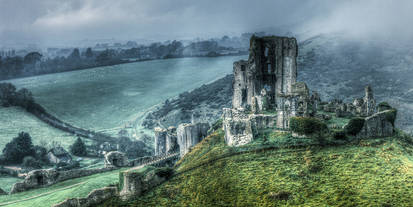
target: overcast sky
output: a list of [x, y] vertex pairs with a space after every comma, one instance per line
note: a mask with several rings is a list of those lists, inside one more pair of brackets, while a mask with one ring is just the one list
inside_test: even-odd
[[114, 38], [119, 40], [136, 39], [142, 38], [159, 40], [172, 39], [181, 39], [197, 37], [205, 38], [221, 36], [225, 34], [236, 35], [245, 32], [259, 31], [266, 28], [282, 26], [288, 26], [295, 33], [310, 35], [321, 33], [344, 32], [353, 37], [376, 37], [406, 39], [413, 37], [413, 0], [407, 0], [313, 0], [168, 0], [24, 0], [0, 0], [0, 45], [10, 44], [18, 42], [31, 42], [48, 45], [71, 42], [87, 39], [103, 39]]

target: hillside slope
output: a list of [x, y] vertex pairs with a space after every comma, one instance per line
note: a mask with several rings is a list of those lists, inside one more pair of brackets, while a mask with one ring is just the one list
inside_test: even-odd
[[[181, 160], [177, 164], [178, 174], [170, 180], [143, 196], [128, 202], [122, 202], [116, 199], [107, 202], [101, 206], [413, 206], [413, 142], [411, 137], [406, 136], [401, 132], [393, 137], [365, 140], [334, 146], [317, 146], [310, 140], [300, 142], [307, 142], [307, 147], [287, 147], [279, 148], [275, 147], [291, 139], [288, 134], [270, 133], [269, 140], [266, 145], [262, 145], [261, 139], [244, 147], [236, 148], [227, 147], [224, 143], [222, 130], [218, 130], [205, 139]], [[299, 139], [289, 142], [297, 146]]]
[[67, 148], [76, 141], [76, 136], [69, 133], [64, 132], [60, 130], [50, 126], [37, 118], [23, 109], [18, 107], [0, 107], [0, 150], [3, 150], [4, 146], [9, 142], [15, 137], [22, 131], [27, 132], [31, 135], [33, 143], [37, 145], [51, 144], [53, 141], [61, 144], [63, 147]]
[[119, 179], [119, 172], [126, 169], [120, 169], [112, 171], [88, 176], [69, 180], [58, 183], [50, 186], [44, 187], [10, 195], [6, 195], [0, 196], [0, 206], [15, 207], [28, 207], [26, 206], [37, 207], [51, 206], [63, 201], [68, 198], [82, 197], [86, 197], [92, 190], [108, 186], [109, 185], [117, 183]]

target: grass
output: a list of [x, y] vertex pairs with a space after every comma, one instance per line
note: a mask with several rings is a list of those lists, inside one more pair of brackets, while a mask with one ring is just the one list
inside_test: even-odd
[[44, 146], [44, 143], [48, 144], [54, 141], [60, 143], [64, 148], [68, 149], [69, 146], [75, 142], [76, 137], [70, 134], [54, 128], [41, 121], [31, 114], [22, 109], [18, 107], [0, 107], [0, 150], [3, 150], [4, 146], [9, 142], [15, 137], [22, 131], [28, 132], [32, 138], [33, 144], [38, 145]]
[[[102, 158], [86, 157], [81, 157], [82, 160], [80, 162], [79, 160], [80, 168], [85, 169], [92, 169], [103, 168], [104, 166], [104, 160]], [[77, 160], [78, 157], [74, 156], [73, 155], [73, 160]]]
[[22, 180], [22, 179], [14, 177], [3, 175], [1, 176], [0, 177], [1, 189], [7, 192], [10, 192], [11, 189], [14, 184], [14, 183], [19, 182]]
[[43, 106], [51, 113], [63, 120], [74, 125], [94, 130], [109, 130], [103, 132], [117, 136], [119, 128], [140, 117], [149, 108], [181, 93], [195, 88], [224, 76], [232, 72], [232, 67], [227, 67], [242, 57], [237, 56], [229, 57], [205, 58], [190, 58], [158, 60], [102, 67], [85, 70], [45, 75], [11, 80], [6, 81], [15, 84], [18, 88], [25, 87], [31, 90], [37, 102]]
[[[413, 206], [413, 143], [411, 137], [407, 138], [400, 133], [394, 137], [356, 141], [339, 146], [292, 148], [283, 148], [276, 150], [264, 150], [241, 154], [220, 159], [192, 170], [187, 170], [207, 161], [212, 160], [234, 150], [230, 147], [225, 147], [222, 130], [218, 130], [193, 148], [177, 165], [178, 175], [143, 196], [127, 202], [122, 202], [116, 199], [107, 202], [101, 206]], [[284, 140], [289, 138], [287, 133], [270, 132], [269, 142], [276, 143], [277, 139]]]
[[[101, 188], [109, 185], [119, 183], [119, 172], [126, 169], [120, 169], [114, 171], [102, 173], [80, 178], [70, 180], [59, 183], [48, 187], [36, 189], [24, 192], [11, 195], [0, 196], [0, 207], [2, 203], [20, 200], [28, 198], [39, 195], [45, 193], [52, 192], [54, 193], [49, 194], [25, 201], [20, 202], [12, 204], [5, 206], [16, 207], [27, 207], [25, 206], [37, 207], [50, 206], [57, 203], [63, 201], [68, 198], [82, 197], [86, 197], [89, 193], [95, 189]], [[65, 189], [61, 190], [63, 188], [67, 187], [73, 185], [77, 185], [72, 188]]]

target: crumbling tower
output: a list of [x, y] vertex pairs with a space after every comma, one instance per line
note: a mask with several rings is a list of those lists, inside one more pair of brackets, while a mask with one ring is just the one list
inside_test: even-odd
[[234, 85], [233, 108], [244, 108], [252, 110], [254, 112], [258, 112], [266, 110], [275, 110], [277, 107], [277, 97], [291, 93], [293, 86], [296, 82], [297, 76], [297, 65], [296, 61], [297, 55], [297, 42], [295, 38], [281, 37], [272, 36], [266, 37], [257, 37], [253, 36], [250, 41], [250, 52], [248, 61], [239, 61], [234, 63]]
[[[233, 146], [239, 146], [251, 142], [258, 130], [269, 128], [288, 129], [290, 118], [296, 116], [308, 116], [309, 102], [310, 101], [309, 90], [306, 84], [301, 82], [296, 82], [297, 78], [297, 64], [296, 60], [298, 52], [297, 42], [295, 38], [271, 36], [265, 37], [257, 37], [253, 36], [250, 41], [250, 48], [248, 61], [243, 60], [235, 62], [233, 66], [234, 74], [233, 91], [234, 89], [232, 109], [224, 109], [223, 116], [223, 128], [225, 132], [225, 140], [228, 145]], [[274, 113], [262, 113], [265, 111]]]
[[233, 109], [246, 109], [258, 114], [263, 111], [277, 111], [277, 127], [283, 129], [289, 127], [289, 117], [301, 115], [298, 110], [307, 110], [306, 102], [309, 98], [309, 94], [307, 86], [303, 83], [297, 83], [297, 65], [296, 60], [298, 53], [298, 48], [296, 38], [270, 36], [266, 37], [257, 37], [253, 36], [250, 41], [250, 52], [248, 61], [241, 60], [234, 63], [234, 82]]

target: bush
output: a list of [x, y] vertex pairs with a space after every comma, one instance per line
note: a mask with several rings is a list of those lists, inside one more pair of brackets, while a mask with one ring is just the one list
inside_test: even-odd
[[[152, 149], [144, 142], [140, 140], [134, 141], [133, 141], [127, 137], [120, 137], [118, 143], [118, 150], [125, 153], [128, 157], [129, 159], [133, 159], [139, 157], [148, 156], [152, 154]], [[150, 137], [145, 138], [149, 140]]]
[[356, 117], [358, 118], [352, 118], [347, 125], [346, 124], [344, 131], [345, 129], [346, 134], [353, 135], [353, 136], [360, 132], [363, 127], [365, 120], [366, 119], [362, 118]]
[[290, 120], [290, 129], [294, 132], [303, 135], [320, 134], [328, 129], [327, 125], [319, 119], [310, 117], [292, 117]]
[[174, 169], [169, 167], [164, 167], [160, 168], [156, 168], [155, 170], [155, 174], [161, 177], [164, 177], [168, 179], [174, 174]]
[[382, 102], [378, 104], [378, 108], [379, 112], [391, 109], [393, 108], [386, 102]]
[[33, 157], [32, 156], [28, 156], [23, 159], [22, 167], [23, 166], [24, 168], [33, 169], [37, 169], [42, 168], [42, 163], [38, 160], [37, 160]]
[[386, 112], [385, 116], [386, 120], [390, 122], [393, 126], [393, 127], [395, 126], [395, 122], [397, 115], [397, 109], [393, 109], [395, 108], [391, 109], [390, 111]]
[[342, 130], [338, 130], [340, 131], [334, 131], [333, 134], [333, 138], [337, 140], [345, 140], [346, 138], [346, 133]]
[[35, 152], [34, 147], [32, 143], [31, 137], [28, 133], [22, 132], [10, 142], [6, 144], [5, 148], [3, 150], [3, 154], [6, 162], [10, 163], [19, 164], [22, 162], [24, 157], [29, 156], [34, 156]]
[[80, 156], [86, 156], [87, 154], [87, 152], [86, 147], [84, 143], [80, 137], [78, 137], [74, 144], [71, 146], [70, 147], [70, 151], [73, 155]]
[[48, 161], [47, 153], [47, 149], [45, 147], [39, 146], [34, 146], [35, 155], [35, 159], [36, 159], [42, 162], [47, 163]]

